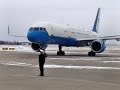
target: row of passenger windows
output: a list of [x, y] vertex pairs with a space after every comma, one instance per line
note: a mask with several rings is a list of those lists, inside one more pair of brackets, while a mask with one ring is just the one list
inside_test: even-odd
[[46, 29], [42, 27], [38, 28], [40, 27], [36, 27], [34, 28], [30, 28], [29, 31], [46, 31]]

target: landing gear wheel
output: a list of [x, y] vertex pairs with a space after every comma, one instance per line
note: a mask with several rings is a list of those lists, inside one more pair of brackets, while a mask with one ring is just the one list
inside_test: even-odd
[[57, 55], [65, 55], [65, 52], [63, 51], [59, 51], [58, 50]]
[[60, 55], [60, 51], [59, 52], [58, 50], [57, 55]]
[[62, 55], [65, 55], [65, 53], [66, 52], [62, 51]]
[[96, 53], [91, 51], [92, 52], [88, 52], [88, 56], [96, 56]]
[[64, 56], [65, 54], [64, 50], [63, 52], [62, 50], [62, 46], [61, 45], [57, 46], [59, 47], [59, 52], [58, 50], [57, 55], [59, 55]]

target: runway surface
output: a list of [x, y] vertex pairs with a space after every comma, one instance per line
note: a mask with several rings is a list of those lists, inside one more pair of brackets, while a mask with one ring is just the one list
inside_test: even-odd
[[46, 58], [45, 69], [45, 76], [43, 77], [38, 76], [39, 74], [38, 61], [38, 57], [39, 53], [29, 52], [17, 52], [19, 51], [9, 52], [1, 51], [0, 54], [0, 90], [120, 90], [120, 50], [118, 49], [113, 49], [109, 48], [105, 52], [101, 54], [97, 54], [97, 56], [95, 57], [88, 57], [86, 52], [90, 51], [86, 49], [78, 50], [65, 50], [66, 52], [66, 56], [57, 56], [56, 53], [58, 51], [52, 51], [48, 50], [48, 57]]

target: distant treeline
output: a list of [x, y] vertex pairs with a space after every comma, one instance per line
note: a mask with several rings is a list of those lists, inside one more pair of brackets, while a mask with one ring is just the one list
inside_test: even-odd
[[28, 42], [23, 42], [11, 41], [0, 41], [0, 45], [30, 45], [30, 43]]

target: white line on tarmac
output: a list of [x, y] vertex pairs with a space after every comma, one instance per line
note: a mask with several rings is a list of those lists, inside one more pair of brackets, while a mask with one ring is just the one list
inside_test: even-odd
[[113, 53], [108, 52], [104, 53], [105, 56], [105, 54], [109, 55], [113, 56], [114, 55], [120, 55], [119, 53]]
[[107, 63], [120, 63], [120, 61], [102, 61], [100, 62]]
[[69, 60], [67, 61], [72, 60], [70, 61], [74, 60], [72, 61], [77, 60], [83, 60], [84, 61], [85, 60], [90, 61], [88, 60], [92, 61], [93, 59], [93, 61], [97, 60], [101, 60], [98, 58], [50, 58], [48, 59], [59, 60]]
[[2, 62], [1, 64], [5, 65], [9, 65], [18, 66], [34, 66], [31, 64], [24, 63], [16, 62]]
[[70, 66], [58, 65], [45, 65], [46, 68], [60, 68], [73, 69], [119, 69], [120, 71], [120, 68], [116, 67], [103, 67], [91, 66]]
[[[59, 68], [66, 69], [92, 69], [105, 70], [120, 70], [120, 68], [118, 67], [105, 67], [91, 66], [72, 66], [58, 65], [53, 64], [51, 65], [45, 65], [45, 68], [56, 68], [61, 69]], [[38, 65], [34, 65], [25, 63], [13, 62], [3, 62], [0, 64], [7, 65], [16, 66], [20, 66], [33, 67], [38, 67]]]

